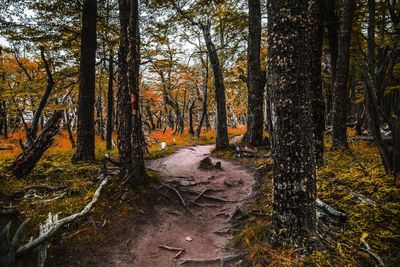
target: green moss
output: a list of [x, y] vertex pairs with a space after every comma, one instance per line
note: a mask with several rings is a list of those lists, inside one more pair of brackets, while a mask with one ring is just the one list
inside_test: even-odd
[[[321, 251], [317, 251], [310, 255], [299, 258], [288, 250], [278, 250], [269, 248], [262, 230], [268, 223], [268, 219], [251, 216], [236, 236], [236, 242], [246, 250], [249, 261], [255, 266], [276, 266], [373, 266], [377, 263], [370, 255], [361, 250], [360, 238], [364, 235], [368, 234], [366, 241], [370, 246], [373, 252], [379, 255], [387, 265], [396, 266], [400, 261], [400, 202], [400, 190], [393, 185], [393, 178], [384, 172], [379, 154], [375, 147], [363, 142], [354, 143], [350, 145], [351, 153], [340, 151], [329, 151], [329, 143], [328, 141], [324, 167], [318, 170], [317, 184], [319, 197], [333, 207], [346, 213], [348, 218], [344, 226], [336, 228], [335, 239], [332, 244], [325, 242], [326, 248]], [[258, 189], [259, 195], [251, 208], [262, 211], [268, 214], [272, 214], [272, 172], [268, 172], [263, 175]], [[352, 192], [364, 195], [375, 202], [376, 206], [366, 204], [359, 200]], [[257, 167], [260, 161], [256, 159], [240, 159]], [[281, 258], [286, 255], [286, 259]]]

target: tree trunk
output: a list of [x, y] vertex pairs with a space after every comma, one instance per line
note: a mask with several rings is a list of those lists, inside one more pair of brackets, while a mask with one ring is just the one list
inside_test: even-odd
[[20, 154], [13, 163], [7, 170], [14, 172], [13, 173], [17, 178], [21, 178], [26, 176], [30, 174], [42, 156], [53, 143], [54, 136], [58, 133], [59, 129], [59, 124], [62, 117], [62, 111], [55, 111], [52, 116], [47, 122], [45, 127], [39, 136], [36, 140], [34, 140], [33, 144]]
[[312, 49], [311, 68], [312, 75], [311, 76], [312, 102], [312, 111], [314, 130], [315, 152], [316, 163], [320, 166], [323, 164], [324, 143], [325, 121], [325, 106], [322, 89], [321, 66], [323, 36], [322, 13], [322, 5], [320, 0], [318, 0], [315, 2], [317, 6], [314, 10], [316, 13], [312, 15], [315, 16], [315, 20], [316, 24], [314, 28], [313, 35]]
[[94, 115], [95, 93], [95, 68], [96, 46], [96, 27], [97, 5], [97, 0], [84, 0], [83, 3], [82, 22], [81, 43], [80, 52], [81, 50], [80, 71], [79, 98], [78, 103], [77, 139], [75, 155], [73, 157], [73, 161], [88, 161], [95, 160], [95, 142]]
[[354, 0], [344, 0], [341, 9], [341, 18], [339, 39], [338, 46], [338, 57], [336, 75], [334, 85], [332, 127], [332, 148], [348, 148], [347, 139], [347, 129], [346, 125], [347, 119], [348, 91], [349, 62], [350, 54], [350, 45], [352, 28], [352, 24], [355, 5]]
[[249, 26], [248, 49], [248, 115], [246, 139], [246, 144], [252, 147], [257, 147], [262, 146], [263, 142], [263, 100], [264, 92], [265, 76], [262, 71], [260, 59], [261, 45], [261, 5], [260, 0], [248, 0], [249, 12]]
[[155, 130], [156, 128], [156, 126], [154, 122], [153, 115], [152, 113], [149, 105], [146, 105], [145, 110], [146, 108], [146, 114], [150, 123], [151, 129], [151, 130]]
[[127, 57], [129, 49], [128, 30], [130, 15], [130, 0], [119, 0], [119, 7], [120, 31], [120, 39], [118, 55], [118, 115], [118, 145], [119, 159], [121, 164], [120, 167], [120, 174], [124, 179], [129, 178], [130, 174], [133, 173], [132, 156], [132, 145], [131, 141], [132, 127], [132, 106], [128, 83], [128, 66]]
[[191, 104], [190, 103], [189, 112], [189, 134], [193, 136], [194, 136], [195, 132], [194, 133], [193, 122], [193, 108], [194, 110], [196, 100], [193, 100]]
[[288, 247], [308, 247], [315, 237], [316, 225], [316, 215], [315, 202], [316, 198], [315, 169], [312, 110], [311, 100], [313, 95], [311, 77], [314, 73], [311, 69], [313, 33], [317, 23], [315, 14], [317, 14], [315, 0], [304, 1], [288, 0], [270, 0], [268, 4], [268, 43], [269, 47], [268, 56], [268, 84], [270, 93], [273, 130], [273, 144], [274, 198], [271, 228], [271, 239], [273, 244]]
[[72, 129], [71, 120], [70, 115], [68, 110], [65, 110], [66, 125], [67, 129], [68, 137], [70, 141], [72, 149], [73, 148], [75, 148], [76, 144], [73, 136]]
[[132, 133], [131, 137], [132, 145], [132, 154], [133, 172], [130, 176], [130, 182], [132, 186], [141, 185], [145, 183], [146, 171], [144, 161], [144, 149], [146, 146], [142, 129], [142, 117], [139, 104], [140, 102], [139, 96], [140, 96], [139, 80], [140, 76], [139, 70], [140, 64], [140, 41], [139, 18], [139, 0], [131, 0], [131, 6], [130, 21], [128, 29], [129, 50], [128, 57], [128, 74], [129, 88], [132, 104]]
[[113, 148], [112, 145], [113, 123], [113, 119], [114, 101], [113, 82], [114, 74], [114, 58], [113, 51], [114, 50], [110, 49], [109, 59], [108, 78], [107, 100], [107, 111], [106, 132], [106, 148], [107, 150], [111, 150]]
[[217, 120], [216, 131], [216, 150], [224, 150], [229, 149], [229, 144], [227, 127], [226, 104], [225, 90], [223, 76], [220, 65], [218, 57], [217, 51], [211, 37], [210, 29], [210, 25], [209, 24], [205, 25], [201, 25], [201, 27], [207, 48], [208, 53], [209, 57], [212, 67], [214, 75], [215, 93], [217, 111], [217, 115], [216, 122]]
[[46, 73], [47, 75], [47, 82], [46, 89], [43, 95], [40, 100], [39, 104], [37, 107], [32, 120], [31, 127], [29, 128], [26, 143], [27, 147], [31, 146], [36, 138], [39, 124], [42, 113], [47, 103], [48, 99], [50, 96], [55, 84], [50, 67], [44, 53], [44, 47], [40, 47], [41, 58], [44, 64]]
[[209, 73], [208, 60], [206, 60], [205, 67], [205, 75], [203, 83], [202, 94], [203, 95], [202, 102], [202, 113], [198, 127], [196, 133], [197, 137], [199, 137], [201, 132], [201, 129], [203, 125], [203, 123], [205, 124], [207, 129], [209, 129], [208, 112], [208, 104], [207, 100], [208, 88], [208, 83]]
[[338, 53], [338, 32], [339, 24], [336, 13], [336, 0], [326, 0], [325, 3], [325, 10], [324, 14], [326, 19], [328, 34], [330, 57], [331, 82], [331, 86], [327, 90], [327, 101], [326, 112], [327, 118], [330, 123], [331, 119], [330, 117], [332, 112], [333, 99], [332, 99], [334, 84], [336, 73]]

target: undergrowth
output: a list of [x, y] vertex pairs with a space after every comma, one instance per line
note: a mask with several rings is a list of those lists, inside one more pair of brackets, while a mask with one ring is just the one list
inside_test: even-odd
[[[363, 141], [351, 143], [349, 151], [330, 151], [330, 143], [328, 139], [324, 161], [324, 166], [318, 170], [317, 182], [318, 192], [318, 197], [331, 206], [347, 214], [348, 218], [342, 227], [331, 228], [336, 239], [330, 241], [322, 240], [323, 248], [307, 256], [302, 256], [292, 250], [270, 248], [266, 239], [266, 229], [272, 213], [272, 199], [273, 201], [271, 159], [240, 159], [242, 162], [258, 166], [266, 162], [268, 167], [266, 172], [259, 174], [256, 202], [249, 209], [259, 211], [269, 216], [250, 216], [241, 229], [235, 236], [235, 241], [246, 253], [246, 257], [252, 266], [376, 266], [377, 262], [371, 255], [362, 250], [361, 238], [367, 242], [373, 252], [380, 256], [387, 266], [399, 266], [400, 262], [400, 189], [394, 186], [393, 177], [385, 174], [379, 153], [374, 145]], [[362, 194], [377, 204], [361, 202], [355, 194]]]

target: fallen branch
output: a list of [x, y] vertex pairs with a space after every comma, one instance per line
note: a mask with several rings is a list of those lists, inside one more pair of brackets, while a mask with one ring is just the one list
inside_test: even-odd
[[378, 262], [379, 266], [385, 266], [384, 262], [382, 260], [376, 253], [372, 252], [370, 247], [368, 243], [365, 240], [366, 236], [361, 236], [361, 242], [364, 246], [366, 248], [361, 248], [361, 250], [367, 252], [369, 254]]
[[347, 215], [331, 207], [318, 198], [316, 200], [316, 206], [324, 212], [332, 217], [334, 217], [340, 221], [343, 222], [347, 219]]
[[71, 215], [60, 220], [55, 223], [52, 228], [51, 228], [43, 235], [33, 240], [23, 246], [18, 248], [17, 252], [17, 256], [24, 255], [30, 250], [39, 246], [44, 243], [56, 233], [60, 228], [66, 224], [70, 223], [83, 216], [87, 214], [92, 208], [94, 204], [98, 201], [101, 191], [108, 181], [108, 179], [104, 178], [99, 186], [95, 192], [92, 199], [84, 208], [81, 212]]
[[168, 250], [171, 251], [179, 252], [180, 251], [185, 251], [185, 249], [177, 247], [173, 247], [165, 245], [159, 245], [158, 247], [162, 249]]
[[13, 147], [11, 146], [0, 146], [0, 150], [13, 150]]
[[67, 186], [50, 186], [45, 184], [41, 184], [39, 185], [35, 185], [29, 186], [15, 192], [10, 196], [13, 198], [18, 198], [22, 196], [28, 191], [33, 190], [52, 191], [56, 191], [67, 188], [65, 187]]
[[183, 261], [179, 264], [181, 265], [191, 263], [204, 263], [202, 264], [218, 263], [223, 264], [229, 262], [239, 259], [242, 256], [238, 254], [234, 254], [236, 255], [224, 256], [226, 257], [220, 257], [212, 259], [189, 259], [191, 258], [184, 259], [180, 259]]

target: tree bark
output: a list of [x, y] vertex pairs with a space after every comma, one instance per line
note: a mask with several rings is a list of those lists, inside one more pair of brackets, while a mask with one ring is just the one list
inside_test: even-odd
[[190, 103], [189, 112], [189, 134], [193, 136], [194, 136], [195, 132], [194, 133], [193, 122], [193, 108], [194, 110], [196, 100], [193, 100], [191, 104]]
[[210, 28], [211, 28], [209, 24], [205, 25], [200, 26], [203, 33], [211, 65], [213, 70], [214, 76], [215, 94], [217, 111], [216, 118], [217, 125], [216, 126], [216, 150], [225, 150], [230, 148], [229, 145], [227, 126], [226, 106], [226, 102], [225, 89], [223, 77], [218, 57], [217, 51], [211, 37]]
[[273, 146], [274, 198], [271, 228], [271, 240], [274, 245], [280, 245], [286, 247], [309, 247], [315, 237], [316, 225], [316, 207], [315, 160], [313, 136], [312, 104], [311, 106], [312, 93], [310, 76], [314, 74], [311, 69], [313, 33], [316, 26], [316, 1], [278, 0], [270, 0], [268, 4], [268, 43], [269, 47], [268, 56], [268, 85], [270, 93], [273, 131]]
[[246, 139], [246, 144], [252, 147], [258, 147], [263, 145], [263, 101], [265, 80], [265, 76], [261, 68], [260, 51], [261, 53], [261, 5], [260, 0], [248, 0], [249, 12], [249, 26], [248, 49], [248, 115]]
[[313, 9], [316, 23], [314, 28], [313, 35], [312, 49], [311, 68], [311, 76], [312, 102], [312, 111], [314, 130], [315, 152], [316, 163], [320, 166], [323, 164], [324, 144], [325, 120], [325, 106], [322, 89], [321, 67], [322, 47], [323, 40], [322, 9], [322, 4], [321, 0], [317, 0], [316, 3], [317, 7]]
[[54, 136], [58, 133], [59, 129], [59, 124], [62, 117], [62, 111], [55, 111], [52, 116], [47, 122], [45, 127], [39, 136], [36, 140], [34, 140], [33, 144], [21, 153], [16, 159], [13, 163], [8, 169], [10, 171], [18, 178], [24, 177], [30, 174], [42, 156], [53, 143]]
[[132, 106], [128, 82], [128, 65], [127, 58], [129, 49], [128, 28], [130, 17], [130, 11], [131, 5], [130, 0], [119, 0], [120, 39], [118, 57], [118, 133], [118, 145], [119, 159], [121, 164], [120, 167], [120, 175], [124, 178], [129, 178], [130, 174], [133, 173], [132, 156], [132, 145], [131, 141], [132, 127]]
[[96, 27], [97, 5], [97, 0], [83, 0], [82, 24], [81, 39], [80, 53], [81, 51], [80, 70], [80, 79], [79, 90], [78, 111], [76, 151], [72, 161], [88, 161], [95, 160], [95, 142], [94, 115], [95, 93], [95, 68], [96, 46]]
[[340, 30], [338, 46], [338, 52], [337, 68], [334, 86], [333, 102], [332, 133], [332, 146], [334, 149], [339, 148], [348, 148], [347, 139], [347, 129], [346, 125], [347, 119], [348, 91], [349, 62], [350, 54], [350, 44], [355, 4], [354, 0], [344, 0], [341, 9]]
[[[333, 102], [332, 98], [335, 78], [336, 77], [336, 73], [338, 53], [338, 32], [339, 24], [338, 19], [336, 13], [336, 0], [326, 0], [325, 3], [325, 9], [324, 15], [326, 20], [328, 33], [329, 50], [330, 58], [331, 82], [331, 86], [327, 90], [327, 96], [326, 115], [330, 115], [331, 115]], [[331, 120], [330, 116], [327, 116], [330, 122]]]
[[109, 58], [108, 75], [108, 79], [107, 100], [107, 111], [106, 132], [106, 148], [107, 150], [111, 150], [113, 148], [112, 145], [113, 123], [114, 109], [114, 94], [113, 89], [114, 67], [114, 57], [112, 49], [110, 49]]
[[142, 117], [139, 104], [140, 102], [139, 74], [140, 60], [140, 42], [139, 19], [139, 0], [131, 0], [130, 19], [128, 29], [128, 40], [129, 44], [128, 61], [128, 76], [129, 92], [131, 97], [132, 113], [132, 129], [131, 133], [132, 151], [132, 173], [129, 174], [129, 182], [131, 186], [135, 187], [139, 185], [143, 185], [145, 183], [146, 173], [144, 161], [144, 153], [143, 148], [147, 147], [144, 141], [144, 136], [142, 130]]
[[201, 129], [203, 125], [203, 122], [206, 126], [206, 129], [209, 129], [210, 125], [209, 126], [208, 113], [208, 103], [207, 99], [208, 91], [208, 84], [209, 72], [208, 61], [207, 59], [204, 65], [205, 65], [205, 74], [202, 89], [202, 96], [203, 94], [202, 103], [202, 113], [198, 127], [196, 133], [197, 137], [199, 137], [201, 132]]

